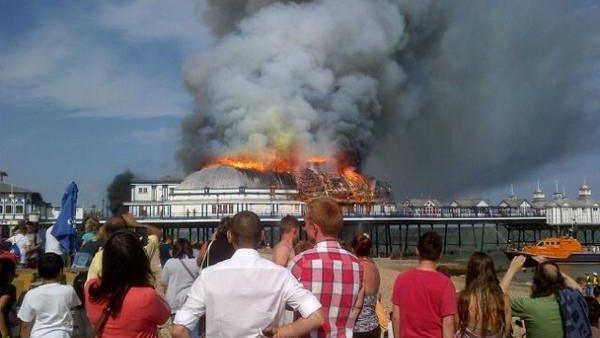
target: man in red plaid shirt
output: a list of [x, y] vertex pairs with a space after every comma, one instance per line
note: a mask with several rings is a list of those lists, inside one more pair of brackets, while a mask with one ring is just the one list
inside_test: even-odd
[[322, 312], [325, 318], [325, 323], [319, 330], [310, 332], [310, 338], [323, 337], [352, 337], [353, 328], [356, 318], [361, 311], [364, 292], [362, 286], [363, 272], [358, 258], [341, 247], [336, 239], [343, 225], [342, 213], [338, 204], [330, 198], [321, 198], [312, 201], [308, 204], [305, 216], [305, 229], [309, 240], [315, 242], [315, 247], [300, 254], [294, 258], [290, 268], [293, 275], [309, 290], [318, 298], [322, 305]]

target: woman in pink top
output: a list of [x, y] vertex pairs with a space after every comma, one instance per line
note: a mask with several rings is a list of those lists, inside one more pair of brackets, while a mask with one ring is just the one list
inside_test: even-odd
[[[119, 231], [111, 236], [104, 247], [101, 279], [93, 279], [88, 282], [85, 289], [86, 310], [93, 327], [101, 332], [96, 336], [106, 338], [126, 338], [130, 337], [143, 338], [152, 338], [157, 337], [157, 327], [167, 321], [170, 315], [170, 307], [153, 288], [152, 277], [148, 259], [140, 242], [133, 233], [126, 231]], [[103, 311], [108, 311], [108, 319], [102, 324]]]

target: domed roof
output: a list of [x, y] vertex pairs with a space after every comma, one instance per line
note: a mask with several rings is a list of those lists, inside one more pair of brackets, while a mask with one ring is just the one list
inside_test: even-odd
[[240, 169], [229, 166], [216, 165], [204, 168], [187, 176], [177, 188], [189, 190], [209, 188], [214, 189], [237, 189], [241, 187], [252, 189], [270, 189], [272, 186], [278, 189], [296, 189], [295, 181], [292, 175], [284, 173], [261, 172], [256, 170]]

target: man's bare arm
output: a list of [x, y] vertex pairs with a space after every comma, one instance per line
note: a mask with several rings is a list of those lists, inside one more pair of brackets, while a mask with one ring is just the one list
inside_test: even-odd
[[20, 337], [23, 338], [29, 338], [30, 336], [31, 331], [32, 327], [32, 322], [21, 322]]
[[305, 335], [311, 331], [315, 330], [322, 326], [325, 321], [320, 309], [314, 312], [306, 318], [300, 318], [296, 320], [292, 323], [278, 328], [270, 328], [264, 330], [265, 334], [273, 334], [273, 337], [278, 338], [286, 338], [299, 337]]
[[290, 253], [289, 248], [288, 248], [283, 245], [278, 244], [274, 247], [273, 254], [273, 262], [278, 265], [285, 267], [287, 267], [289, 259]]
[[400, 310], [398, 305], [394, 304], [392, 314], [392, 325], [394, 337], [400, 337]]
[[181, 325], [173, 325], [172, 332], [172, 337], [175, 338], [191, 338], [190, 331], [185, 327]]
[[456, 332], [455, 329], [454, 319], [454, 315], [449, 315], [451, 316], [446, 316], [442, 318], [443, 338], [452, 338], [454, 337]]

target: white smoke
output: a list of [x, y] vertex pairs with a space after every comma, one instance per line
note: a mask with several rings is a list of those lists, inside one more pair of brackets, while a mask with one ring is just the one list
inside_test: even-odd
[[[283, 154], [298, 150], [300, 156], [319, 155], [333, 156], [339, 151], [348, 151], [360, 156], [366, 154], [374, 141], [373, 124], [382, 112], [378, 96], [382, 78], [392, 86], [399, 85], [404, 79], [402, 72], [391, 58], [402, 42], [404, 21], [398, 7], [389, 1], [341, 0], [328, 0], [310, 3], [274, 3], [259, 10], [241, 20], [233, 32], [224, 36], [214, 48], [190, 60], [185, 67], [185, 83], [196, 99], [196, 112], [184, 125], [184, 149], [181, 153], [189, 169], [197, 165], [199, 155], [224, 154], [241, 152], [261, 155], [274, 148]], [[219, 32], [227, 31], [227, 25], [220, 24]], [[219, 5], [229, 7], [228, 2]]]

